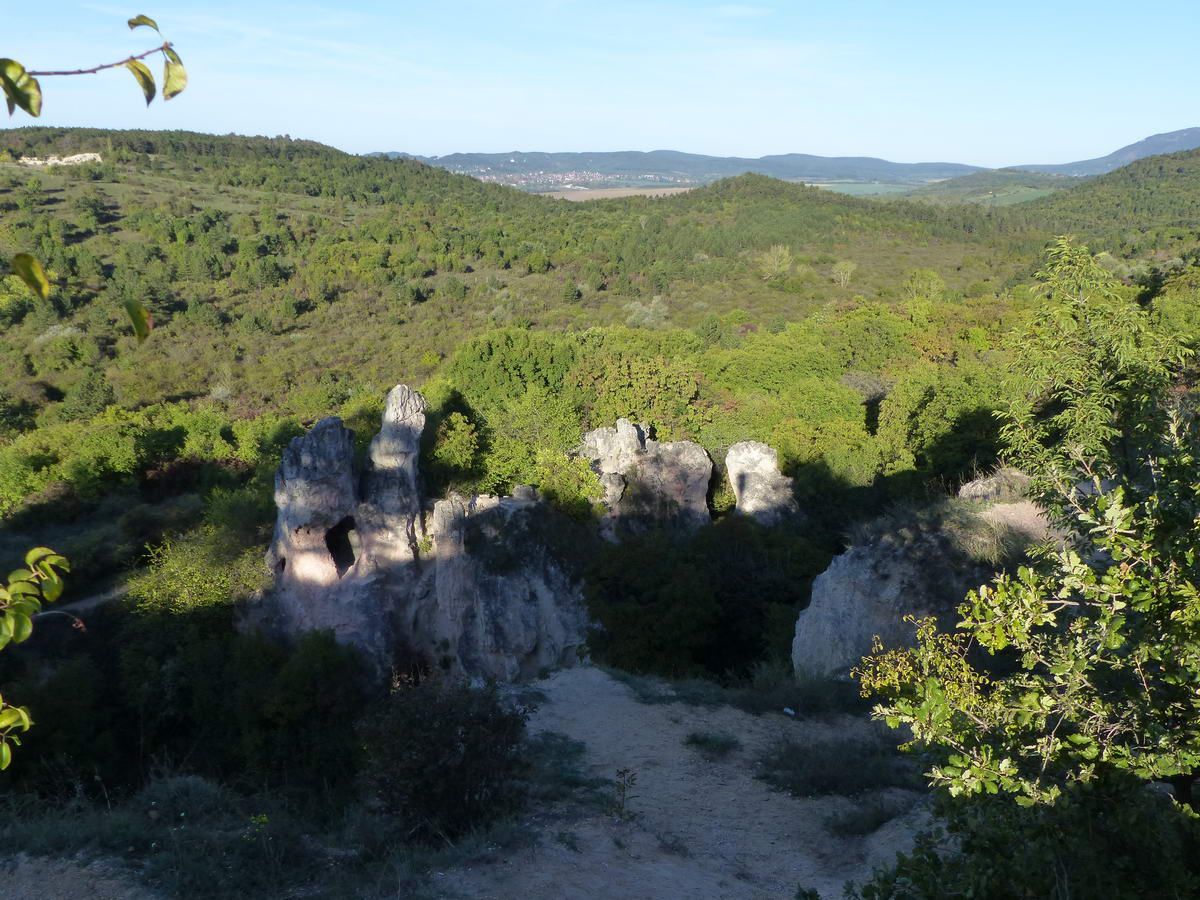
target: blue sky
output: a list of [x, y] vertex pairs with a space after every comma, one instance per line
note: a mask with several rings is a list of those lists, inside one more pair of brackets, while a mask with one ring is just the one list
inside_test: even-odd
[[[44, 80], [44, 124], [168, 128], [312, 138], [354, 152], [401, 150], [428, 155], [458, 151], [670, 149], [744, 157], [788, 152], [879, 156], [903, 162], [942, 160], [988, 165], [1058, 162], [1097, 156], [1152, 133], [1200, 125], [1196, 41], [1200, 34], [1200, 13], [1193, 0], [1010, 2], [863, 0], [776, 3], [608, 2], [577, 0], [306, 3], [150, 0], [143, 9], [57, 0], [7, 8], [0, 52], [38, 70], [90, 66], [153, 46], [152, 32], [128, 32], [124, 19], [141, 11], [156, 18], [187, 64], [191, 85], [180, 98], [145, 109], [129, 72]], [[20, 112], [8, 124], [33, 123]]]

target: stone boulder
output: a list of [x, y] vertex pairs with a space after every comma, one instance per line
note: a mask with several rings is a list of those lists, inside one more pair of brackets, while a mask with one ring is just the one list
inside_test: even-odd
[[957, 609], [970, 591], [989, 581], [996, 569], [1021, 558], [1028, 545], [1050, 537], [1048, 525], [1038, 509], [1028, 501], [985, 506], [955, 500], [936, 505], [909, 520], [889, 517], [865, 529], [862, 541], [834, 559], [826, 571], [814, 579], [809, 606], [798, 615], [792, 650], [792, 662], [798, 675], [843, 676], [870, 650], [876, 634], [887, 647], [912, 646], [915, 628], [904, 617], [937, 617], [944, 629], [958, 621]]
[[586, 434], [576, 454], [590, 460], [605, 491], [604, 502], [609, 512], [601, 528], [606, 537], [613, 539], [659, 527], [681, 530], [692, 530], [711, 522], [706, 498], [714, 467], [705, 450], [693, 442], [660, 442], [646, 437], [646, 427], [635, 425], [626, 419], [619, 419], [615, 427], [603, 427]]
[[275, 481], [277, 520], [266, 561], [274, 576], [274, 586], [241, 610], [241, 627], [284, 638], [315, 630], [331, 630], [340, 641], [358, 647], [379, 672], [383, 672], [394, 636], [387, 606], [377, 587], [384, 577], [368, 549], [372, 544], [370, 529], [363, 529], [367, 519], [357, 491], [358, 479], [354, 467], [354, 435], [336, 416], [319, 421], [306, 435], [293, 439], [285, 450]]
[[1031, 483], [1031, 477], [1014, 467], [1002, 467], [989, 475], [980, 477], [962, 485], [958, 492], [959, 498], [989, 503], [1018, 501], [1028, 497]]
[[726, 467], [729, 480], [735, 496], [737, 513], [747, 516], [764, 525], [773, 526], [798, 515], [799, 510], [794, 496], [792, 479], [780, 473], [777, 452], [766, 444], [754, 441], [743, 441], [730, 447], [726, 457]]

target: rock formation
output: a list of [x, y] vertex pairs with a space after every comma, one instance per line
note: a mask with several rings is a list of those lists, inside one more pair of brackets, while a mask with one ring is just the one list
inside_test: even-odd
[[783, 475], [779, 469], [777, 452], [764, 443], [745, 440], [730, 447], [726, 457], [726, 468], [736, 501], [736, 511], [768, 526], [775, 525], [798, 514], [798, 507], [794, 497], [792, 479]]
[[435, 571], [421, 593], [420, 619], [412, 624], [410, 634], [423, 636], [426, 646], [417, 648], [441, 667], [506, 680], [536, 675], [542, 669], [571, 665], [583, 656], [588, 620], [578, 582], [568, 564], [573, 525], [547, 506], [533, 499], [478, 497], [469, 500], [455, 496], [435, 503], [430, 530]]
[[379, 676], [417, 656], [449, 673], [477, 679], [509, 679], [577, 661], [584, 644], [588, 622], [578, 580], [569, 561], [574, 524], [542, 503], [529, 488], [518, 498], [449, 498], [426, 508], [419, 491], [418, 458], [425, 406], [422, 396], [400, 384], [389, 393], [381, 430], [371, 443], [368, 464], [360, 479], [354, 475], [353, 434], [336, 418], [326, 418], [288, 446], [276, 478], [277, 523], [268, 556], [275, 584], [244, 609], [241, 625], [287, 638], [312, 629], [330, 629], [343, 642], [360, 648]]
[[1008, 502], [1024, 499], [1029, 493], [1031, 478], [1020, 470], [1012, 467], [1002, 467], [989, 475], [980, 477], [962, 485], [958, 492], [960, 498], [985, 502]]
[[[422, 661], [455, 676], [507, 680], [574, 663], [583, 655], [589, 623], [580, 580], [582, 553], [594, 532], [540, 501], [533, 487], [516, 486], [511, 497], [451, 497], [431, 503], [422, 496], [418, 465], [426, 405], [420, 394], [400, 384], [389, 393], [380, 433], [372, 440], [362, 472], [354, 464], [354, 434], [337, 418], [325, 418], [287, 447], [276, 480], [277, 523], [268, 556], [275, 583], [241, 609], [241, 626], [287, 639], [309, 630], [330, 629], [341, 641], [360, 648], [381, 679], [394, 667]], [[691, 442], [660, 442], [646, 438], [646, 429], [621, 418], [615, 428], [600, 428], [586, 435], [578, 453], [591, 460], [604, 487], [608, 514], [601, 521], [601, 535], [616, 540], [654, 527], [688, 531], [711, 522], [706, 498], [714, 466], [703, 448]], [[736, 473], [739, 511], [773, 524], [795, 512], [789, 480], [780, 475], [770, 447], [747, 443], [731, 449], [731, 471]]]
[[713, 468], [705, 449], [691, 442], [660, 442], [646, 438], [646, 427], [635, 425], [626, 419], [619, 419], [615, 428], [603, 427], [586, 434], [577, 454], [591, 460], [605, 491], [604, 502], [609, 512], [602, 529], [606, 537], [615, 539], [654, 527], [665, 527], [685, 530], [697, 528], [711, 521], [706, 499]]
[[945, 629], [958, 620], [956, 610], [970, 591], [985, 583], [1004, 560], [993, 557], [997, 552], [1009, 559], [1018, 558], [1030, 544], [1048, 537], [1048, 524], [1031, 502], [999, 503], [988, 508], [952, 501], [910, 521], [881, 520], [886, 526], [866, 529], [867, 538], [834, 559], [827, 570], [814, 580], [809, 606], [798, 615], [791, 656], [796, 673], [817, 676], [843, 676], [870, 650], [876, 634], [887, 647], [912, 646], [915, 628], [904, 617], [936, 616]]

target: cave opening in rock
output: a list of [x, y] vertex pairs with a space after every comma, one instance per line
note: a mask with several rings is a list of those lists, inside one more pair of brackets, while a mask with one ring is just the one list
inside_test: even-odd
[[355, 563], [356, 557], [357, 534], [355, 530], [356, 524], [353, 516], [347, 516], [326, 532], [325, 543], [336, 568], [338, 577], [342, 577]]

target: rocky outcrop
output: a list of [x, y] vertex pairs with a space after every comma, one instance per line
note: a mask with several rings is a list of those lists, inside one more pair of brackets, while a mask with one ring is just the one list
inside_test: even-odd
[[958, 492], [959, 498], [991, 503], [1016, 501], [1028, 496], [1031, 484], [1031, 478], [1020, 470], [1012, 467], [1002, 467], [989, 475], [980, 477], [962, 485]]
[[541, 670], [575, 664], [584, 653], [588, 619], [578, 580], [570, 563], [570, 547], [576, 526], [536, 499], [481, 497], [467, 499], [455, 496], [434, 504], [431, 526], [433, 574], [423, 587], [417, 612], [423, 621], [414, 621], [409, 632], [424, 638], [423, 654], [445, 670], [478, 673], [502, 680], [534, 676]]
[[865, 539], [834, 559], [826, 571], [814, 579], [809, 606], [798, 615], [792, 650], [792, 662], [798, 675], [843, 676], [869, 651], [876, 634], [887, 647], [912, 646], [915, 628], [904, 617], [937, 617], [945, 628], [957, 621], [957, 610], [968, 592], [987, 582], [997, 568], [1020, 557], [1031, 543], [1045, 539], [1049, 533], [1047, 523], [1035, 506], [1028, 502], [996, 504], [990, 507], [951, 501], [909, 521], [890, 519], [881, 527], [865, 529]]
[[269, 615], [254, 624], [280, 634], [296, 634], [312, 630], [331, 629], [344, 641], [360, 646], [371, 655], [382, 652], [388, 642], [380, 627], [381, 610], [359, 586], [366, 568], [358, 525], [360, 511], [353, 468], [353, 433], [337, 418], [326, 418], [317, 423], [308, 434], [293, 440], [286, 449], [274, 483], [278, 516], [267, 559], [275, 578]]
[[726, 467], [729, 481], [735, 496], [737, 513], [747, 516], [765, 525], [772, 526], [798, 515], [798, 508], [793, 492], [792, 479], [783, 475], [779, 469], [777, 452], [764, 443], [745, 440], [730, 447], [726, 457]]
[[419, 394], [400, 384], [389, 393], [380, 433], [372, 441], [366, 468], [359, 478], [354, 469], [353, 434], [336, 417], [323, 420], [288, 446], [276, 478], [277, 525], [268, 554], [275, 584], [242, 610], [241, 626], [287, 638], [315, 629], [330, 629], [340, 641], [359, 647], [380, 677], [417, 657], [449, 673], [476, 679], [511, 679], [579, 660], [589, 623], [570, 549], [579, 527], [540, 502], [528, 487], [512, 498], [451, 498], [426, 506], [419, 490], [418, 458], [426, 404]]
[[713, 470], [712, 463], [704, 449], [693, 442], [660, 442], [646, 437], [646, 427], [635, 425], [626, 419], [619, 419], [615, 428], [603, 427], [586, 434], [577, 454], [591, 461], [605, 491], [604, 502], [609, 511], [601, 531], [612, 540], [654, 527], [687, 530], [698, 528], [711, 520], [707, 504], [707, 494]]

